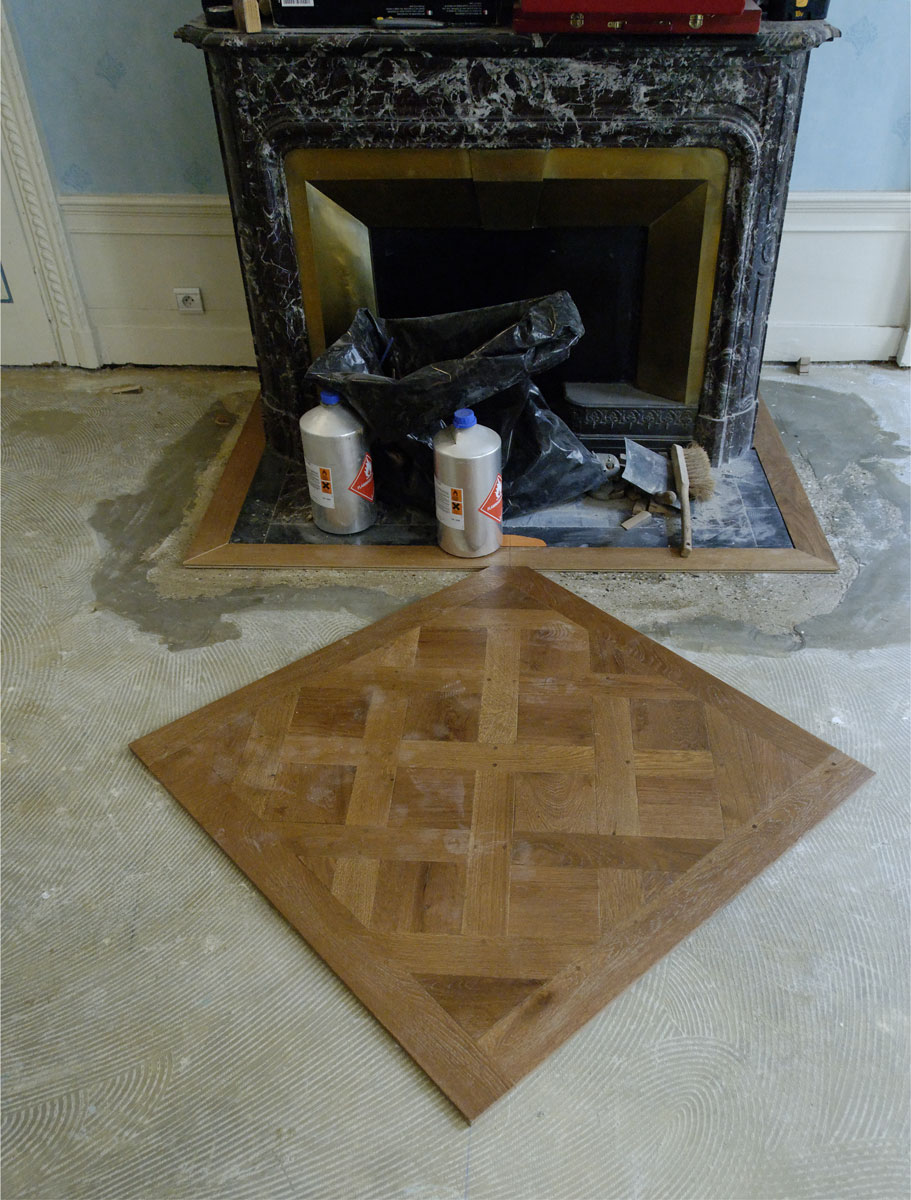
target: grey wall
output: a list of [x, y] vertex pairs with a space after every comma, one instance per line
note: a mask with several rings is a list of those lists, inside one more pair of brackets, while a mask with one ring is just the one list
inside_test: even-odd
[[[5, 9], [17, 36], [38, 119], [48, 146], [51, 168], [61, 193], [223, 193], [225, 189], [202, 54], [172, 39], [173, 30], [198, 12], [193, 0], [4, 0]], [[795, 190], [911, 190], [909, 155], [909, 40], [911, 36], [911, 0], [832, 0], [828, 19], [843, 30], [844, 38], [813, 53], [792, 184]]]

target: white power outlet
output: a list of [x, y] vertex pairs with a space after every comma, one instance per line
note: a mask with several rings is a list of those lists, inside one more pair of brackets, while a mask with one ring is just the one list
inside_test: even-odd
[[202, 314], [205, 310], [200, 288], [173, 288], [177, 308], [180, 312], [194, 314]]

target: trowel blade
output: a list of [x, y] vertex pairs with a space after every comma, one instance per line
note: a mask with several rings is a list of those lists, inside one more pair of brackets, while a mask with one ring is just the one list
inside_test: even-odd
[[628, 438], [624, 438], [626, 459], [622, 477], [628, 483], [649, 495], [657, 496], [674, 489], [670, 463], [665, 457]]

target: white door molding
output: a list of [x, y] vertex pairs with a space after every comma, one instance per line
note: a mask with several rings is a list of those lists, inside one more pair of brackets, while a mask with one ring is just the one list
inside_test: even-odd
[[2, 20], [2, 78], [0, 82], [0, 103], [2, 107], [2, 147], [9, 183], [21, 220], [25, 239], [60, 361], [68, 365], [95, 368], [101, 365], [101, 357], [82, 295], [31, 107], [16, 48], [5, 12], [0, 9]]

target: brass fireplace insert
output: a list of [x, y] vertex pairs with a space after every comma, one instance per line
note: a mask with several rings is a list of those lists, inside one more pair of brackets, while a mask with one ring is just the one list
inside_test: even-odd
[[[315, 357], [346, 330], [359, 306], [379, 313], [371, 233], [383, 229], [580, 230], [635, 227], [646, 231], [637, 347], [632, 391], [695, 408], [702, 389], [728, 167], [727, 155], [717, 148], [584, 148], [529, 150], [409, 149], [293, 149], [285, 157], [285, 171], [311, 354]], [[575, 297], [571, 278], [561, 284]]]

